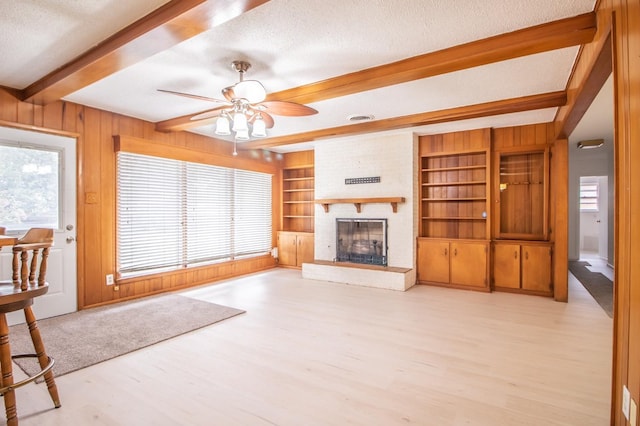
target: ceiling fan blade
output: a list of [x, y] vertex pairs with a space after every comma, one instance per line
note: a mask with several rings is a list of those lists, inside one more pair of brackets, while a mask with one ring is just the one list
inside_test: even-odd
[[313, 115], [318, 113], [318, 111], [308, 106], [292, 102], [284, 101], [266, 101], [259, 104], [258, 105], [267, 109], [263, 110], [272, 114], [286, 116], [302, 116]]
[[223, 106], [208, 110], [201, 113], [195, 115], [190, 118], [191, 121], [194, 121], [206, 119], [218, 116], [219, 115], [223, 112], [225, 108], [228, 108], [226, 106]]
[[189, 98], [194, 99], [212, 102], [230, 104], [227, 101], [208, 97], [197, 95], [180, 92], [173, 91], [164, 89], [156, 89], [161, 92], [180, 96]]
[[232, 86], [230, 86], [223, 89], [222, 88], [222, 93], [226, 100], [230, 102], [232, 102], [235, 97], [236, 99], [236, 96], [234, 92], [234, 87]]

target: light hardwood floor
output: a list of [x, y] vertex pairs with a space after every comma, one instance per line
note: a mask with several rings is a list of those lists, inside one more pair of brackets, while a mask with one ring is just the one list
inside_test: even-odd
[[247, 310], [246, 314], [56, 379], [63, 407], [53, 410], [44, 385], [30, 385], [16, 391], [20, 425], [407, 425], [607, 425], [609, 417], [612, 338], [612, 322], [576, 280], [570, 277], [570, 301], [567, 305], [547, 298], [501, 293], [482, 293], [417, 285], [406, 293], [301, 279], [299, 270], [277, 269], [185, 292], [189, 296]]

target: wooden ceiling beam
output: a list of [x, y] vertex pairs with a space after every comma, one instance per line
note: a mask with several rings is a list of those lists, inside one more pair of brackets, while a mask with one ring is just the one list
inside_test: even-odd
[[[515, 58], [591, 42], [596, 32], [596, 13], [588, 13], [573, 17], [551, 22], [425, 54], [388, 64], [371, 68], [310, 84], [273, 93], [267, 96], [267, 100], [291, 101], [304, 104], [316, 102], [370, 90], [461, 70]], [[186, 130], [212, 123], [216, 119], [193, 121], [189, 120], [196, 113], [156, 123], [156, 130], [164, 132]]]
[[392, 63], [367, 69], [318, 82], [274, 93], [268, 96], [266, 100], [284, 100], [306, 104], [429, 77], [534, 54], [592, 42], [597, 29], [595, 13], [591, 12], [573, 17], [555, 21], [487, 38], [406, 59]]
[[238, 16], [268, 1], [269, 0], [171, 0], [166, 4], [118, 32], [60, 68], [19, 92], [22, 100], [43, 104], [53, 102], [127, 67], [199, 34]]
[[243, 150], [258, 149], [269, 149], [278, 146], [304, 142], [308, 142], [326, 138], [352, 135], [380, 131], [414, 127], [418, 126], [498, 115], [548, 108], [561, 107], [567, 103], [567, 95], [565, 91], [558, 91], [478, 104], [416, 114], [324, 129], [284, 136], [239, 143], [238, 148]]
[[575, 129], [613, 71], [613, 59], [611, 31], [603, 38], [594, 45], [592, 54], [582, 59], [584, 50], [580, 52], [577, 62], [586, 63], [584, 73], [572, 73], [567, 86], [568, 97], [567, 104], [558, 110], [555, 120], [556, 126], [556, 138], [561, 139], [567, 138]]

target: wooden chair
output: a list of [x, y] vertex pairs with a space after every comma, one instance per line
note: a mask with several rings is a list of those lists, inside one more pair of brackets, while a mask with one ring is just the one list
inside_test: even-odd
[[[44, 376], [49, 393], [56, 408], [61, 406], [52, 370], [54, 360], [46, 354], [45, 348], [31, 307], [35, 297], [43, 295], [48, 291], [48, 285], [46, 281], [47, 259], [50, 248], [53, 244], [53, 229], [31, 228], [13, 247], [12, 280], [0, 282], [0, 367], [2, 375], [0, 383], [0, 395], [3, 395], [6, 410], [7, 426], [13, 426], [18, 424], [15, 394], [14, 390]], [[9, 329], [6, 314], [18, 310], [23, 310], [35, 350], [34, 354], [11, 355]], [[17, 383], [13, 382], [12, 367], [12, 358], [23, 358], [33, 357], [38, 359], [41, 371]]]

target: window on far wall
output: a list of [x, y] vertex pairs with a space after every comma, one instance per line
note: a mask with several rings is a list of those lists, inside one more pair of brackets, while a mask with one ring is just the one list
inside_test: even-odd
[[117, 248], [118, 274], [122, 278], [185, 268], [246, 257], [263, 255], [271, 251], [272, 237], [272, 175], [263, 173], [160, 158], [120, 151], [117, 160]]
[[597, 181], [580, 181], [580, 212], [598, 212], [598, 197], [599, 187]]

